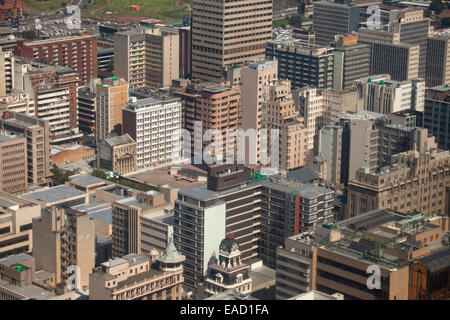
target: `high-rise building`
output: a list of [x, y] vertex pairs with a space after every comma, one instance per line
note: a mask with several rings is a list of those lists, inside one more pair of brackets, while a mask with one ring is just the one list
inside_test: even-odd
[[423, 126], [428, 129], [430, 133], [434, 135], [437, 143], [440, 148], [446, 150], [450, 150], [450, 89], [448, 84], [429, 88], [426, 91], [425, 103], [424, 120]]
[[366, 76], [370, 76], [370, 69], [371, 47], [366, 44], [358, 44], [357, 42], [358, 34], [352, 34], [350, 35], [337, 36], [336, 47], [334, 54], [334, 56], [333, 90], [347, 90], [352, 88], [353, 81]]
[[174, 155], [179, 155], [181, 148], [181, 104], [179, 98], [168, 96], [161, 96], [157, 99], [152, 97], [140, 99], [133, 97], [128, 104], [127, 108], [122, 109], [123, 121], [123, 134], [128, 134], [136, 143], [137, 169], [139, 170], [148, 167], [152, 167], [173, 162]]
[[49, 120], [45, 120], [15, 112], [5, 112], [0, 120], [0, 125], [1, 129], [8, 133], [22, 135], [26, 137], [26, 161], [27, 183], [31, 185], [43, 185], [49, 182], [52, 175], [51, 171], [50, 150], [50, 135]]
[[349, 33], [357, 31], [359, 22], [359, 7], [354, 5], [342, 4], [325, 1], [314, 2], [314, 11], [313, 28], [315, 33], [316, 43], [322, 45], [330, 45], [335, 40], [335, 35]]
[[6, 21], [18, 19], [22, 19], [23, 17], [23, 1], [11, 0], [5, 0], [0, 3], [0, 21]]
[[450, 84], [450, 35], [439, 35], [439, 33], [428, 38], [427, 58], [426, 63], [426, 87], [432, 87], [441, 85]]
[[375, 209], [392, 209], [399, 212], [405, 213], [420, 212], [428, 216], [441, 215], [446, 215], [450, 199], [446, 196], [446, 191], [450, 185], [449, 166], [450, 155], [449, 151], [439, 151], [431, 149], [425, 152], [428, 148], [412, 150], [394, 155], [390, 165], [383, 167], [378, 170], [372, 170], [362, 169], [356, 173], [355, 178], [349, 181], [348, 196], [346, 211], [346, 217], [351, 217]]
[[[221, 134], [221, 140], [206, 141], [200, 140], [203, 144], [203, 148], [210, 145], [210, 148], [217, 148], [220, 154], [214, 155], [218, 158], [225, 159], [225, 155], [234, 151], [236, 147], [236, 131], [239, 126], [239, 114], [241, 102], [241, 92], [238, 88], [225, 86], [209, 82], [203, 82], [199, 80], [192, 80], [187, 86], [174, 92], [174, 95], [181, 98], [182, 110], [182, 118], [183, 128], [188, 130], [191, 134], [191, 140], [192, 154], [194, 154], [195, 126], [196, 121], [201, 122], [201, 128], [203, 133], [209, 130], [218, 130]], [[231, 133], [227, 142], [227, 132]]]
[[8, 193], [15, 193], [22, 192], [27, 190], [27, 173], [26, 169], [27, 163], [27, 141], [25, 136], [21, 135], [8, 135], [0, 134], [0, 189]]
[[192, 48], [191, 45], [192, 37], [191, 26], [183, 26], [178, 29], [179, 31], [179, 65], [180, 69], [179, 76], [181, 78], [190, 78], [192, 73], [191, 52]]
[[41, 209], [39, 205], [30, 202], [2, 191], [0, 191], [0, 200], [2, 203], [0, 210], [2, 218], [2, 222], [0, 222], [0, 259], [10, 255], [33, 251], [32, 232], [32, 219], [41, 216]]
[[264, 0], [257, 2], [250, 0], [227, 1], [223, 0], [195, 0], [192, 5], [192, 77], [208, 81], [216, 81], [223, 78], [224, 66], [241, 66], [247, 61], [264, 57], [266, 42], [272, 38], [272, 0]]
[[40, 217], [33, 219], [32, 225], [33, 235], [33, 256], [35, 259], [37, 269], [45, 269], [55, 273], [56, 283], [64, 282], [68, 280], [70, 269], [68, 271], [69, 266], [76, 265], [79, 269], [79, 280], [77, 289], [81, 289], [89, 285], [89, 275], [95, 265], [95, 222], [87, 213], [79, 212], [73, 209], [54, 206], [42, 210]]
[[78, 80], [80, 85], [87, 84], [92, 79], [96, 78], [98, 73], [97, 66], [97, 39], [89, 34], [80, 35], [42, 40], [19, 40], [14, 50], [15, 54], [23, 57], [43, 61], [75, 70], [79, 76]]
[[134, 254], [125, 255], [103, 263], [89, 275], [89, 300], [181, 300], [183, 292], [182, 285], [184, 280], [183, 275], [183, 266], [184, 256], [178, 253], [173, 243], [170, 243], [160, 257]]
[[77, 99], [78, 107], [77, 105], [78, 112], [79, 130], [86, 134], [95, 134], [96, 124], [97, 103], [96, 92], [96, 84], [101, 83], [101, 79], [97, 78], [98, 79], [91, 79], [88, 86], [83, 87], [79, 87], [78, 92]]
[[411, 109], [422, 112], [424, 109], [425, 87], [425, 79], [418, 78], [408, 81], [401, 81], [391, 80], [388, 74], [380, 75], [371, 75], [354, 81], [354, 87], [358, 93], [358, 97], [362, 106], [366, 110], [378, 113], [386, 114]]
[[139, 88], [144, 87], [152, 89], [171, 86], [172, 80], [179, 77], [179, 35], [178, 30], [166, 27], [151, 27], [141, 26], [139, 29], [122, 32], [118, 32], [114, 34], [114, 72], [116, 76], [125, 79], [129, 84], [130, 88]]
[[322, 171], [321, 178], [326, 181], [333, 184], [337, 184], [341, 183], [342, 138], [342, 134], [343, 128], [339, 126], [335, 125], [327, 125], [322, 128], [319, 133], [318, 153], [324, 160], [326, 164], [325, 172]]
[[281, 79], [286, 79], [290, 80], [292, 84], [292, 88], [302, 88], [308, 86], [314, 87], [320, 89], [332, 89], [333, 85], [333, 76], [334, 48], [323, 46], [307, 46], [303, 45], [298, 41], [274, 41], [267, 42], [266, 53], [266, 58], [270, 60], [278, 59], [278, 77]]
[[370, 74], [389, 74], [393, 80], [403, 81], [404, 80], [410, 80], [419, 77], [419, 71], [421, 48], [420, 44], [400, 42], [400, 35], [383, 29], [375, 30], [364, 28], [358, 29], [358, 42], [371, 45], [371, 69]]
[[53, 66], [34, 61], [26, 58], [16, 58], [16, 64], [14, 82], [15, 80], [15, 89], [24, 91], [30, 94], [35, 102], [35, 116], [42, 119], [47, 119], [49, 122], [51, 142], [56, 144], [70, 142], [78, 139], [83, 135], [79, 133], [78, 124], [77, 98], [78, 78], [78, 74], [74, 71], [65, 67], [57, 65]]
[[[274, 81], [278, 80], [278, 64], [276, 59], [270, 60], [261, 59], [248, 61], [247, 65], [243, 68], [241, 73], [242, 79], [241, 94], [242, 98], [241, 119], [240, 128], [246, 131], [249, 130], [255, 130], [257, 139], [253, 148], [249, 140], [248, 148], [245, 149], [246, 155], [250, 155], [250, 153], [256, 154], [255, 164], [259, 163], [260, 135], [260, 131], [262, 127], [262, 114], [264, 106], [266, 102], [267, 96], [266, 86]], [[246, 159], [246, 163], [249, 164], [250, 159]]]
[[3, 50], [0, 46], [0, 97], [5, 95], [11, 93], [14, 85], [14, 76], [15, 60], [12, 51]]
[[117, 77], [104, 79], [103, 82], [96, 85], [96, 115], [95, 119], [96, 123], [95, 128], [97, 145], [103, 139], [107, 138], [109, 134], [113, 131], [120, 135], [123, 131], [122, 116], [122, 110], [127, 107], [128, 99], [128, 92], [129, 86], [126, 81]]

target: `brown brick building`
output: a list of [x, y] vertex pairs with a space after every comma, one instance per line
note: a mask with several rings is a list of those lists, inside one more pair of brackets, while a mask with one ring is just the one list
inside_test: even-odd
[[10, 193], [13, 193], [25, 191], [27, 187], [27, 180], [26, 167], [27, 163], [25, 155], [26, 155], [26, 138], [22, 136], [0, 135], [0, 190]]
[[0, 2], [0, 21], [6, 21], [10, 19], [17, 19], [15, 18], [22, 19], [23, 17], [23, 4], [22, 0], [3, 0], [1, 1]]
[[97, 39], [88, 34], [82, 34], [78, 35], [61, 38], [29, 41], [30, 40], [22, 40], [18, 41], [15, 50], [15, 54], [32, 59], [44, 61], [55, 64], [74, 69], [79, 75], [79, 84], [87, 84], [89, 80], [97, 77]]

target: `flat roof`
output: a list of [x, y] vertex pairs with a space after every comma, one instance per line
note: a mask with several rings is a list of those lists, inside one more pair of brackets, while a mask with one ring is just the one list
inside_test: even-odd
[[9, 290], [13, 292], [21, 295], [33, 300], [47, 300], [49, 299], [57, 296], [55, 292], [49, 291], [37, 286], [32, 284], [32, 285], [22, 287], [15, 285], [13, 285], [5, 281], [0, 279], [0, 286]]
[[0, 260], [0, 264], [4, 265], [9, 267], [16, 264], [19, 264], [24, 261], [33, 258], [31, 255], [24, 253], [19, 253], [21, 254], [17, 254], [11, 255], [5, 258]]
[[109, 183], [105, 180], [87, 174], [85, 175], [74, 175], [70, 177], [69, 176], [70, 181], [79, 185], [86, 187], [99, 184], [105, 184]]
[[115, 201], [115, 203], [118, 203], [124, 205], [130, 206], [134, 206], [138, 207], [142, 209], [145, 209], [152, 208], [146, 204], [141, 202], [134, 197], [129, 197], [127, 198], [126, 198]]
[[0, 143], [5, 142], [9, 142], [14, 141], [20, 139], [24, 139], [24, 136], [20, 135], [6, 135], [0, 134]]
[[44, 202], [49, 203], [57, 202], [76, 197], [80, 197], [85, 196], [85, 192], [65, 185], [61, 185], [53, 187], [44, 190], [27, 193], [22, 196], [26, 196], [35, 200]]
[[109, 225], [112, 224], [112, 207], [109, 207], [95, 212], [93, 213], [88, 213], [90, 217], [96, 220], [98, 220], [105, 224]]

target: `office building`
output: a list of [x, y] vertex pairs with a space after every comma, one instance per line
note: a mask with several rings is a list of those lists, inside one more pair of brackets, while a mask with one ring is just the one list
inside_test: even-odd
[[51, 142], [55, 144], [67, 143], [79, 139], [82, 135], [78, 129], [77, 92], [79, 78], [77, 73], [71, 69], [61, 66], [44, 64], [25, 58], [17, 58], [16, 63], [15, 76], [14, 80], [16, 89], [29, 93], [35, 102], [35, 116], [42, 119], [47, 119], [49, 123]]
[[[265, 87], [278, 79], [278, 63], [276, 59], [270, 60], [261, 59], [248, 61], [247, 65], [242, 69], [241, 76], [242, 81], [241, 92], [242, 99], [241, 118], [240, 128], [246, 131], [249, 130], [255, 130], [257, 139], [253, 147], [249, 140], [248, 148], [245, 149], [246, 155], [254, 154], [256, 155], [255, 164], [259, 163], [260, 135], [260, 131], [262, 127], [262, 122], [261, 118], [264, 106], [267, 96]], [[246, 159], [246, 163], [250, 163], [250, 159]]]
[[98, 71], [109, 71], [113, 69], [114, 65], [114, 48], [98, 48], [97, 51], [97, 65]]
[[367, 44], [371, 46], [371, 61], [370, 74], [389, 74], [392, 80], [400, 81], [413, 79], [419, 77], [420, 51], [420, 45], [402, 42], [399, 41], [400, 37], [398, 33], [393, 33], [383, 29], [377, 30], [373, 30], [361, 27], [358, 31], [358, 43]]
[[143, 255], [131, 254], [102, 263], [100, 267], [96, 268], [89, 276], [89, 300], [181, 300], [183, 292], [182, 285], [184, 280], [183, 275], [183, 265], [184, 257], [176, 249], [171, 242], [162, 255], [158, 257]]
[[27, 148], [27, 142], [26, 137], [22, 135], [18, 136], [14, 135], [6, 135], [0, 134], [0, 189], [5, 192], [10, 193], [15, 193], [22, 192], [27, 190], [27, 170], [26, 172], [27, 160], [26, 156]]
[[326, 125], [319, 131], [318, 156], [325, 161], [325, 167], [322, 171], [318, 168], [314, 171], [320, 173], [320, 177], [325, 181], [331, 184], [341, 184], [341, 173], [342, 145], [342, 140], [343, 128], [339, 126], [335, 125]]
[[69, 208], [63, 208], [58, 206], [55, 206], [42, 210], [41, 217], [35, 218], [32, 223], [33, 237], [33, 254], [37, 269], [45, 269], [55, 273], [55, 283], [66, 282], [70, 274], [68, 267], [75, 264], [79, 269], [79, 275], [78, 290], [82, 289], [89, 285], [89, 275], [95, 265], [95, 222], [89, 215]]
[[440, 151], [426, 145], [409, 151], [396, 154], [392, 156], [391, 164], [383, 167], [378, 170], [370, 170], [363, 168], [357, 172], [355, 178], [349, 181], [346, 216], [351, 217], [378, 208], [382, 209], [389, 208], [402, 213], [420, 212], [428, 216], [441, 215], [446, 215], [450, 200], [446, 191], [450, 185], [449, 166], [450, 155], [449, 151]]
[[450, 90], [447, 84], [426, 89], [424, 120], [423, 126], [428, 129], [430, 133], [434, 135], [439, 148], [446, 150], [450, 150]]
[[0, 48], [0, 96], [4, 96], [7, 94], [11, 93], [14, 86], [14, 76], [15, 60], [12, 51], [7, 50]]
[[358, 44], [357, 42], [358, 34], [347, 35], [337, 36], [336, 47], [334, 54], [333, 90], [339, 91], [351, 89], [354, 81], [363, 77], [370, 75], [370, 67], [371, 49], [370, 45], [364, 44]]
[[433, 87], [441, 85], [450, 84], [450, 35], [442, 35], [436, 34], [428, 38], [427, 58], [426, 63], [426, 87]]
[[0, 210], [2, 218], [2, 222], [0, 224], [0, 259], [10, 255], [33, 251], [32, 232], [32, 219], [40, 216], [41, 212], [40, 206], [2, 191], [0, 194]]
[[113, 137], [101, 140], [98, 149], [98, 166], [104, 170], [115, 172], [119, 175], [124, 175], [136, 171], [136, 142], [127, 134], [121, 136]]
[[141, 236], [141, 253], [145, 254], [149, 254], [152, 252], [162, 253], [167, 246], [173, 234], [174, 213], [173, 206], [167, 205], [164, 209], [145, 214], [140, 217], [141, 224], [140, 228]]
[[90, 135], [95, 133], [96, 125], [97, 102], [96, 91], [96, 84], [101, 83], [101, 79], [91, 79], [88, 85], [84, 87], [80, 87], [78, 90], [77, 101], [78, 105], [77, 108], [78, 110], [79, 130], [84, 133]]
[[49, 182], [52, 175], [51, 171], [50, 150], [50, 135], [49, 120], [45, 120], [15, 112], [4, 113], [0, 121], [1, 129], [11, 134], [22, 135], [26, 137], [26, 155], [27, 153], [26, 161], [27, 183], [31, 185], [42, 185]]
[[[239, 116], [241, 101], [241, 93], [239, 89], [234, 87], [229, 87], [209, 82], [203, 82], [199, 80], [192, 80], [187, 86], [175, 91], [174, 95], [181, 98], [182, 110], [182, 120], [183, 128], [188, 130], [191, 134], [191, 151], [194, 155], [194, 147], [195, 139], [199, 138], [194, 136], [195, 125], [196, 121], [201, 122], [201, 129], [204, 134], [208, 130], [217, 130], [221, 133], [221, 137], [211, 141], [202, 141], [203, 148], [210, 147], [218, 150], [220, 154], [214, 154], [217, 158], [225, 160], [225, 154], [234, 152], [237, 144], [236, 137], [236, 131], [239, 125]], [[229, 136], [227, 142], [227, 132], [232, 131]]]
[[404, 110], [392, 113], [386, 115], [386, 118], [390, 120], [391, 124], [406, 127], [412, 128], [417, 127], [423, 127], [423, 123], [424, 113], [422, 112], [410, 109], [405, 109], [407, 110]]
[[68, 68], [72, 69], [77, 72], [79, 77], [77, 80], [80, 86], [86, 84], [92, 79], [97, 78], [98, 71], [97, 68], [97, 39], [89, 34], [71, 36], [60, 38], [53, 38], [42, 40], [19, 40], [15, 48], [14, 53], [19, 56], [25, 57], [30, 59], [43, 61]]
[[141, 26], [139, 29], [122, 32], [118, 32], [114, 34], [114, 74], [118, 77], [122, 78], [129, 84], [130, 88], [139, 88], [144, 87], [152, 89], [171, 86], [172, 80], [179, 77], [179, 37], [178, 30], [165, 27], [151, 27]]
[[192, 70], [191, 53], [192, 47], [191, 49], [192, 34], [190, 26], [184, 26], [178, 28], [179, 32], [179, 66], [180, 68], [179, 77], [187, 79], [191, 77]]
[[334, 53], [334, 48], [325, 46], [313, 46], [309, 47], [303, 45], [298, 41], [287, 40], [289, 41], [269, 41], [266, 46], [266, 58], [270, 60], [278, 59], [278, 78], [290, 80], [292, 84], [292, 88], [302, 88], [308, 86], [314, 87], [320, 89], [332, 89], [333, 85]]
[[191, 24], [192, 36], [192, 78], [207, 81], [216, 81], [222, 79], [225, 66], [241, 66], [247, 61], [264, 57], [266, 42], [272, 38], [272, 0], [264, 0], [257, 3], [250, 0], [235, 1], [195, 0], [192, 5], [192, 20]]
[[128, 104], [127, 108], [122, 110], [123, 124], [123, 134], [127, 134], [136, 142], [137, 170], [141, 169], [171, 163], [174, 156], [179, 154], [181, 149], [181, 103], [179, 98], [167, 96], [159, 96], [161, 97], [137, 99], [133, 97]]
[[96, 115], [95, 119], [96, 123], [95, 128], [97, 145], [103, 139], [107, 138], [109, 134], [113, 131], [120, 135], [121, 135], [123, 130], [122, 119], [122, 110], [127, 107], [129, 86], [126, 81], [117, 77], [104, 79], [103, 82], [96, 85]]
[[341, 4], [325, 1], [319, 1], [314, 3], [314, 11], [313, 28], [315, 33], [316, 43], [322, 45], [329, 45], [335, 41], [335, 35], [349, 33], [357, 31], [359, 22], [359, 7], [354, 5]]
[[423, 112], [424, 108], [425, 88], [425, 80], [420, 78], [407, 81], [401, 81], [391, 80], [388, 74], [382, 75], [372, 75], [359, 79], [354, 82], [354, 88], [358, 93], [358, 98], [364, 109], [372, 112], [386, 114], [412, 109], [418, 111]]

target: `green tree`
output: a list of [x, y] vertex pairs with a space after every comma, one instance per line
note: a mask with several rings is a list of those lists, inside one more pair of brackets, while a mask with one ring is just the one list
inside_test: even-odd
[[52, 181], [55, 186], [63, 184], [68, 181], [70, 176], [75, 174], [75, 172], [74, 171], [66, 170], [62, 170], [55, 165], [54, 164], [51, 170], [51, 171], [53, 174]]
[[289, 18], [289, 24], [295, 28], [301, 28], [302, 24], [302, 19], [300, 15], [294, 15]]
[[431, 10], [435, 11], [438, 14], [440, 14], [445, 8], [446, 7], [442, 0], [432, 0], [432, 1], [428, 9]]

